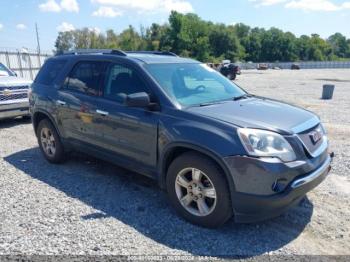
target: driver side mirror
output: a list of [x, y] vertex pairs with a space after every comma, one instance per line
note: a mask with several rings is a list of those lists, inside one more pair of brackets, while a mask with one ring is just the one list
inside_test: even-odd
[[135, 93], [127, 95], [124, 98], [124, 104], [129, 107], [147, 107], [151, 104], [149, 95], [148, 94], [144, 92], [139, 92], [141, 93]]

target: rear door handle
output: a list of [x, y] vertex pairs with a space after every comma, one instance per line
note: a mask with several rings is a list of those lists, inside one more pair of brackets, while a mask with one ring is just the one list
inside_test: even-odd
[[63, 105], [61, 106], [66, 105], [66, 102], [59, 100], [58, 100], [55, 102], [59, 105]]
[[109, 115], [109, 112], [104, 111], [100, 110], [96, 110], [96, 113], [101, 114], [99, 115], [105, 116]]

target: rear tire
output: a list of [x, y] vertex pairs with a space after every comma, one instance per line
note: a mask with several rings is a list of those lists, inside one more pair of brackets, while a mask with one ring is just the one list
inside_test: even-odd
[[227, 182], [223, 175], [222, 171], [214, 161], [200, 154], [189, 152], [181, 155], [172, 162], [168, 170], [166, 181], [169, 198], [171, 203], [180, 216], [192, 223], [203, 227], [214, 228], [220, 226], [233, 216], [232, 208], [228, 186]]
[[62, 163], [65, 159], [64, 148], [60, 138], [55, 128], [51, 122], [47, 119], [43, 119], [39, 124], [37, 130], [37, 137], [40, 149], [42, 153], [47, 160], [48, 161], [55, 164]]

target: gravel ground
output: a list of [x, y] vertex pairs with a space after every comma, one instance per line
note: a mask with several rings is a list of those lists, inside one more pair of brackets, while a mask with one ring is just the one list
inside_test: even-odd
[[[347, 136], [350, 132], [350, 70], [308, 70], [292, 71], [288, 70], [259, 72], [254, 71], [244, 71], [236, 82], [252, 93], [284, 100], [317, 112], [326, 124], [331, 141], [331, 147], [336, 153], [333, 170], [327, 180], [314, 190], [297, 206], [278, 218], [255, 224], [235, 224], [231, 221], [221, 228], [216, 230], [203, 229], [189, 224], [180, 219], [169, 206], [165, 194], [161, 192], [153, 181], [110, 164], [76, 153], [64, 165], [50, 165], [41, 156], [30, 123], [19, 119], [0, 122], [0, 254], [11, 254], [138, 255], [194, 255], [227, 256], [237, 255], [252, 256], [267, 254], [312, 255], [350, 255], [350, 161], [350, 141]], [[329, 101], [320, 100], [321, 86], [325, 83], [335, 83], [336, 87], [334, 99]]]

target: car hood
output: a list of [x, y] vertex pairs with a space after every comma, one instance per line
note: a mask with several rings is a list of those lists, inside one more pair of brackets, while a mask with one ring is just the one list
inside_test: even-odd
[[254, 98], [248, 98], [237, 101], [231, 101], [199, 107], [191, 107], [187, 109], [193, 113], [194, 113], [233, 124], [240, 127], [264, 129], [284, 134], [292, 134], [301, 132], [314, 126], [319, 123], [319, 118], [314, 114], [308, 111], [288, 104], [273, 100], [253, 97]]
[[14, 76], [0, 76], [0, 87], [20, 86], [23, 85], [30, 85], [32, 82], [33, 81], [22, 78]]

